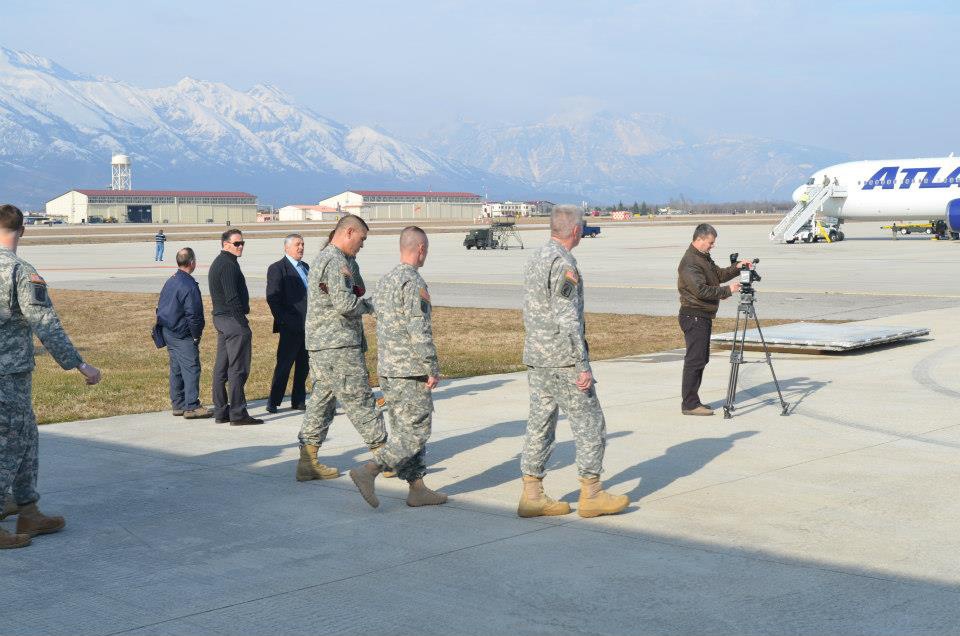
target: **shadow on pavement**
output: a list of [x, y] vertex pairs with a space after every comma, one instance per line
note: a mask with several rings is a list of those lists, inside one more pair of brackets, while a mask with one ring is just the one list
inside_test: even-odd
[[675, 481], [692, 474], [703, 468], [717, 457], [733, 448], [736, 441], [756, 435], [759, 431], [742, 431], [725, 437], [696, 439], [678, 444], [667, 449], [663, 455], [640, 463], [605, 480], [605, 488], [612, 488], [615, 494], [623, 494], [616, 487], [632, 480], [640, 479], [640, 484], [627, 494], [633, 503], [668, 486]]

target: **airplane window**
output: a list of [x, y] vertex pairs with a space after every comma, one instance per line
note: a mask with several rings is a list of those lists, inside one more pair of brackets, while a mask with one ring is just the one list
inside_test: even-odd
[[806, 186], [807, 185], [813, 185], [815, 180], [811, 177], [807, 182]]

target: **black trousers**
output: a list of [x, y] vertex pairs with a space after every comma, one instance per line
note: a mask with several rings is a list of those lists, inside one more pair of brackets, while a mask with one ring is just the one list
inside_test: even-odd
[[[233, 316], [223, 315], [213, 315], [213, 322], [218, 333], [217, 352], [213, 370], [212, 391], [214, 406], [214, 414], [217, 419], [229, 419], [233, 421], [242, 419], [248, 415], [244, 389], [250, 371], [252, 348], [252, 333], [246, 319], [240, 320]], [[229, 383], [229, 400], [227, 389]]]
[[702, 404], [698, 394], [702, 379], [704, 369], [709, 361], [710, 351], [710, 339], [712, 331], [712, 319], [680, 314], [679, 323], [684, 335], [686, 350], [682, 378], [682, 409], [687, 410], [694, 409]]
[[279, 406], [284, 396], [291, 369], [294, 369], [293, 385], [291, 391], [291, 406], [304, 406], [306, 399], [305, 383], [309, 370], [309, 359], [305, 344], [305, 335], [303, 331], [290, 330], [281, 328], [276, 358], [276, 364], [273, 375], [268, 404], [274, 406]]

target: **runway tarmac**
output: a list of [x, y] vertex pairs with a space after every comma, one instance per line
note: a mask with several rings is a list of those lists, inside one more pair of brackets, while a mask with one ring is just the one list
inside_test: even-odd
[[[960, 426], [955, 415], [960, 391], [960, 360], [955, 335], [960, 309], [944, 309], [877, 320], [881, 324], [909, 323], [931, 327], [930, 338], [843, 357], [776, 354], [774, 364], [792, 411], [782, 418], [768, 369], [762, 363], [742, 366], [738, 407], [734, 419], [683, 417], [678, 410], [682, 353], [670, 352], [594, 363], [608, 430], [604, 480], [612, 492], [630, 494], [633, 505], [618, 517], [518, 519], [519, 459], [529, 398], [523, 373], [444, 381], [438, 389], [426, 481], [452, 496], [447, 505], [426, 510], [406, 507], [404, 483], [378, 479], [381, 507], [375, 511], [365, 504], [348, 478], [298, 484], [294, 477], [301, 412], [264, 413], [262, 402], [250, 411], [269, 420], [264, 426], [238, 428], [155, 413], [41, 426], [40, 507], [68, 518], [65, 532], [36, 538], [32, 546], [0, 555], [0, 586], [4, 601], [0, 633], [45, 635], [332, 634], [636, 634], [955, 635], [960, 621], [960, 543], [956, 530], [960, 509]], [[577, 506], [576, 468], [570, 426], [562, 420], [545, 484], [548, 492]], [[357, 433], [341, 414], [320, 454], [323, 462], [346, 470], [369, 456]], [[707, 368], [702, 396], [716, 407], [722, 402], [729, 366], [719, 354]]]
[[[736, 251], [743, 257], [760, 257], [757, 311], [762, 318], [821, 319], [865, 319], [923, 310], [960, 306], [960, 291], [954, 283], [960, 262], [960, 243], [913, 238], [894, 241], [879, 229], [879, 223], [845, 224], [846, 241], [832, 244], [775, 245], [768, 242], [766, 225], [722, 225], [713, 257], [720, 264], [726, 264], [729, 252]], [[585, 239], [575, 252], [585, 280], [587, 309], [596, 312], [672, 315], [677, 311], [676, 266], [692, 234], [692, 226], [605, 226], [600, 239]], [[429, 260], [423, 271], [436, 305], [501, 308], [520, 308], [522, 268], [529, 251], [548, 239], [545, 229], [522, 233], [526, 250], [469, 251], [463, 248], [460, 233], [433, 235]], [[21, 254], [35, 265], [54, 288], [157, 292], [173, 270], [173, 257], [180, 243], [172, 239], [167, 245], [166, 263], [154, 264], [152, 243], [79, 244], [67, 246], [23, 246]], [[241, 263], [253, 295], [264, 296], [266, 267], [282, 255], [281, 239], [249, 239]], [[396, 236], [371, 236], [358, 258], [369, 288], [397, 262]], [[200, 259], [197, 275], [205, 292], [205, 270], [220, 248], [217, 240], [190, 243]], [[320, 246], [316, 240], [307, 239], [307, 259], [311, 260]], [[721, 315], [732, 316], [736, 309], [733, 300], [722, 304]]]

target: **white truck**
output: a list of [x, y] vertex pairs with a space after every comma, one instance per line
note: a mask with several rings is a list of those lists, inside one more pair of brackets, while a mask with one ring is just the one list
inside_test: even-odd
[[807, 243], [814, 243], [819, 241], [834, 242], [841, 241], [845, 238], [837, 219], [829, 218], [816, 218], [813, 223], [809, 222], [802, 226], [793, 237], [786, 238], [785, 242], [790, 244], [798, 242]]

